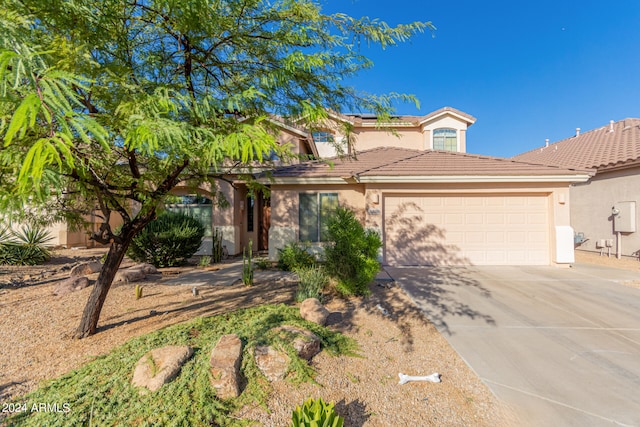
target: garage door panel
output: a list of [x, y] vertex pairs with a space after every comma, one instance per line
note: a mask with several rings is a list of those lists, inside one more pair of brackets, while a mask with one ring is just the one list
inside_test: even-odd
[[506, 196], [502, 195], [480, 196], [475, 195], [459, 196], [422, 196], [418, 195], [402, 196], [388, 196], [384, 197], [384, 219], [385, 261], [390, 264], [403, 265], [459, 265], [464, 264], [487, 265], [516, 264], [549, 264], [548, 217], [548, 199], [546, 195]]

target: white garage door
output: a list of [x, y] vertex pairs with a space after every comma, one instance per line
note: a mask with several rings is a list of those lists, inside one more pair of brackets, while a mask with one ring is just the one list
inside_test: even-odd
[[392, 265], [545, 265], [550, 263], [549, 250], [548, 201], [547, 195], [463, 195], [447, 196], [425, 195], [389, 195], [384, 197], [384, 246], [386, 263]]

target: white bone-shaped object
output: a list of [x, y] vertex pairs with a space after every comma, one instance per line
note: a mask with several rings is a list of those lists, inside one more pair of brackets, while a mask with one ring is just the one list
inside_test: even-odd
[[436, 373], [426, 376], [411, 376], [400, 373], [398, 375], [400, 379], [399, 385], [407, 384], [406, 383], [414, 381], [423, 381], [430, 382], [439, 383], [441, 382], [440, 378], [440, 374]]

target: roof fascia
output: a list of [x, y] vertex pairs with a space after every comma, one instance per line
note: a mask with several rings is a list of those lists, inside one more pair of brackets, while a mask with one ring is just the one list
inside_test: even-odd
[[560, 182], [587, 182], [591, 176], [590, 174], [576, 174], [574, 175], [512, 175], [502, 176], [480, 175], [458, 175], [436, 176], [362, 176], [357, 180], [361, 183], [505, 183], [509, 182], [522, 183], [541, 182], [539, 183]]
[[432, 116], [427, 115], [423, 119], [419, 121], [418, 125], [423, 125], [429, 122], [434, 121], [443, 116], [449, 115], [453, 116], [470, 125], [474, 124], [476, 120], [473, 120], [469, 118], [456, 113], [455, 111], [446, 110]]

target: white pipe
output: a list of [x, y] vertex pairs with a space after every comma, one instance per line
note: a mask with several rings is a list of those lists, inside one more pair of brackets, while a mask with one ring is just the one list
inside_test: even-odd
[[621, 232], [617, 232], [616, 234], [617, 238], [616, 256], [617, 259], [621, 259], [622, 251], [622, 245], [621, 236]]

